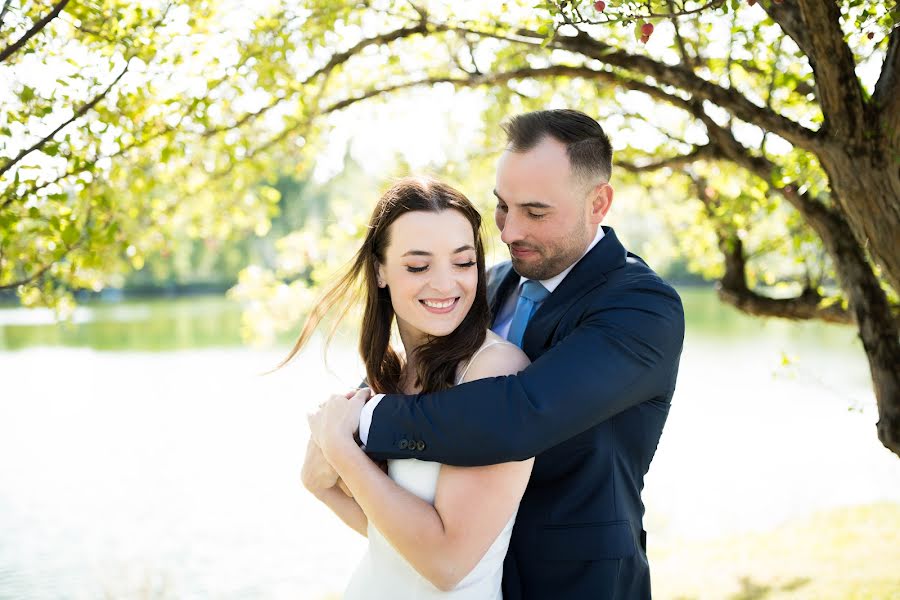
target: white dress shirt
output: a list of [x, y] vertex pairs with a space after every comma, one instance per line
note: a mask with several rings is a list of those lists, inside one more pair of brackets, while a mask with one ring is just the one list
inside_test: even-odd
[[[523, 284], [528, 278], [521, 277], [515, 293], [510, 294], [499, 311], [492, 330], [503, 338], [507, 338], [517, 303]], [[578, 262], [605, 236], [602, 226], [598, 226], [596, 235], [580, 258], [557, 275], [546, 280], [541, 280], [540, 283], [552, 294]], [[364, 406], [360, 415], [359, 436], [364, 446], [367, 442], [368, 436], [372, 421], [374, 411], [385, 394], [378, 394], [369, 400]]]

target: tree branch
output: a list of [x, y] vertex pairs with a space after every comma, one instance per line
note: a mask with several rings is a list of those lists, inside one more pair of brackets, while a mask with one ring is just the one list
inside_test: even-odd
[[808, 282], [799, 296], [788, 298], [771, 298], [748, 287], [746, 271], [748, 261], [741, 238], [736, 233], [719, 221], [716, 215], [719, 208], [719, 201], [702, 177], [690, 176], [698, 197], [703, 205], [717, 237], [719, 249], [724, 258], [725, 272], [717, 284], [717, 292], [721, 300], [748, 314], [759, 316], [767, 316], [798, 320], [820, 320], [833, 323], [848, 324], [853, 323], [853, 315], [842, 307], [839, 302], [824, 303], [825, 298]]
[[[298, 84], [298, 89], [320, 76], [331, 72], [340, 65], [345, 63], [368, 46], [375, 45], [388, 44], [397, 40], [419, 34], [423, 34], [431, 30], [435, 30], [435, 26], [421, 23], [415, 26], [401, 28], [387, 33], [362, 40], [344, 52], [337, 53], [331, 57], [327, 63], [315, 71]], [[210, 137], [216, 134], [236, 129], [261, 116], [287, 100], [290, 96], [279, 98], [256, 111], [246, 113], [230, 124], [208, 128], [203, 133], [203, 137]]]
[[336, 102], [327, 108], [326, 113], [342, 109], [357, 102], [405, 89], [442, 83], [449, 83], [459, 87], [476, 87], [486, 85], [504, 84], [514, 80], [530, 78], [569, 77], [579, 77], [593, 81], [600, 81], [622, 86], [631, 90], [644, 92], [656, 98], [691, 111], [689, 101], [667, 93], [651, 85], [629, 79], [608, 71], [600, 71], [583, 66], [559, 65], [552, 65], [547, 67], [525, 67], [505, 72], [497, 72], [478, 75], [470, 74], [466, 77], [443, 76], [414, 80], [380, 88], [371, 89], [357, 96]]
[[26, 285], [40, 279], [53, 265], [58, 263], [85, 242], [90, 231], [89, 225], [93, 209], [89, 208], [86, 216], [84, 225], [78, 239], [71, 245], [67, 245], [64, 252], [58, 257], [43, 265], [33, 273], [17, 281], [5, 284], [0, 284], [0, 291], [10, 289], [14, 289], [22, 285]]
[[[686, 45], [682, 37], [678, 21], [674, 16], [670, 19], [674, 29], [676, 44], [679, 50], [683, 64], [685, 65], [693, 71], [695, 67], [695, 62], [693, 57], [688, 53]], [[673, 8], [674, 4], [674, 0], [667, 0], [667, 4], [670, 12], [674, 12]]]
[[173, 126], [166, 125], [149, 135], [139, 139], [135, 139], [132, 143], [120, 147], [117, 151], [110, 154], [96, 156], [92, 159], [85, 161], [78, 169], [68, 169], [54, 178], [32, 185], [21, 194], [15, 195], [11, 194], [0, 203], [0, 211], [4, 210], [15, 200], [29, 197], [50, 185], [57, 184], [68, 178], [90, 170], [101, 160], [111, 160], [119, 157], [137, 147], [141, 147], [160, 137], [177, 129], [185, 115], [182, 115], [181, 119]]
[[0, 167], [0, 177], [4, 174], [13, 166], [20, 161], [26, 156], [32, 152], [39, 149], [49, 141], [60, 131], [76, 120], [82, 117], [106, 96], [125, 74], [129, 67], [129, 63], [126, 63], [125, 67], [108, 87], [90, 101], [75, 111], [72, 117], [60, 125], [49, 134], [30, 147], [21, 151], [15, 158], [9, 160]]
[[[164, 125], [142, 137], [134, 136], [134, 140], [129, 144], [119, 146], [118, 150], [110, 154], [98, 155], [92, 159], [82, 162], [78, 169], [67, 169], [55, 177], [33, 185], [20, 194], [11, 193], [4, 199], [0, 194], [0, 211], [6, 208], [15, 200], [29, 197], [48, 186], [53, 184], [57, 184], [70, 177], [91, 170], [98, 161], [115, 159], [138, 147], [142, 147], [159, 138], [174, 131], [178, 131], [185, 118], [190, 115], [200, 102], [208, 101], [211, 93], [220, 85], [226, 81], [228, 77], [223, 77], [213, 82], [209, 87], [205, 95], [193, 98], [190, 104], [179, 117], [176, 123], [169, 125]], [[250, 56], [245, 56], [239, 64], [243, 64]], [[2, 192], [11, 192], [10, 187]]]
[[720, 299], [747, 314], [758, 316], [778, 317], [794, 320], [819, 320], [830, 323], [849, 325], [855, 323], [851, 312], [843, 308], [839, 302], [835, 301], [831, 303], [810, 287], [805, 287], [799, 296], [788, 298], [772, 298], [748, 289], [730, 288], [720, 281], [717, 285], [717, 292]]
[[724, 4], [726, 0], [709, 0], [709, 1], [695, 8], [678, 11], [673, 10], [670, 3], [670, 12], [664, 13], [653, 12], [650, 8], [649, 2], [644, 2], [648, 9], [644, 14], [636, 11], [623, 11], [623, 14], [616, 15], [620, 19], [612, 19], [604, 13], [605, 20], [589, 19], [581, 17], [581, 13], [577, 11], [577, 6], [573, 6], [580, 19], [576, 21], [568, 20], [569, 24], [587, 24], [592, 25], [607, 24], [614, 20], [620, 20], [623, 18], [631, 20], [642, 20], [654, 18], [670, 18], [674, 20], [676, 18], [701, 13], [710, 10], [715, 10]]
[[865, 122], [865, 101], [863, 89], [855, 71], [856, 63], [852, 52], [846, 43], [840, 23], [840, 5], [836, 2], [825, 0], [795, 0], [808, 37], [808, 47], [804, 48], [811, 65], [817, 83], [818, 97], [825, 120], [824, 129], [843, 143], [847, 140], [864, 139], [866, 131]]
[[57, 261], [55, 260], [40, 267], [36, 272], [17, 281], [6, 284], [0, 284], [0, 291], [10, 289], [14, 289], [22, 285], [28, 284], [42, 277]]
[[768, 15], [797, 45], [801, 52], [811, 59], [814, 54], [814, 48], [810, 40], [809, 33], [798, 8], [796, 2], [779, 3], [773, 2], [764, 2], [759, 5]]
[[717, 157], [717, 153], [714, 146], [708, 144], [697, 147], [690, 153], [683, 155], [677, 155], [656, 161], [640, 164], [622, 161], [616, 161], [615, 165], [633, 173], [651, 172], [667, 168], [672, 169], [676, 169], [704, 159]]
[[[528, 67], [506, 72], [497, 72], [479, 76], [471, 75], [467, 77], [437, 77], [411, 81], [382, 88], [372, 89], [360, 95], [333, 103], [322, 112], [326, 113], [340, 110], [358, 102], [405, 89], [442, 83], [450, 83], [459, 87], [472, 87], [501, 84], [517, 79], [555, 77], [577, 77], [619, 85], [635, 91], [641, 91], [657, 99], [681, 108], [701, 120], [706, 125], [711, 143], [694, 158], [717, 158], [731, 161], [751, 171], [765, 181], [771, 183], [771, 177], [776, 165], [764, 157], [754, 155], [736, 140], [731, 132], [721, 127], [705, 114], [697, 100], [687, 100], [665, 92], [649, 84], [628, 79], [612, 72], [597, 70], [582, 66], [554, 65], [540, 68]], [[806, 194], [797, 194], [798, 184], [787, 184], [780, 189], [783, 193], [788, 192], [785, 197], [804, 215], [812, 211], [832, 211], [822, 203]], [[686, 157], [673, 157], [672, 161], [687, 164]], [[622, 165], [626, 168], [630, 166], [641, 169], [639, 165]]]
[[892, 146], [896, 149], [900, 144], [900, 26], [895, 26], [890, 35], [883, 65], [871, 99], [871, 105], [876, 113], [876, 122], [884, 122], [884, 130]]
[[696, 75], [687, 67], [666, 65], [645, 56], [629, 54], [592, 38], [581, 30], [577, 36], [557, 38], [556, 42], [561, 48], [576, 52], [609, 65], [629, 70], [650, 77], [664, 84], [680, 89], [698, 99], [709, 101], [721, 107], [746, 122], [776, 133], [796, 146], [810, 150], [816, 149], [819, 145], [817, 133], [767, 108], [756, 105], [736, 90], [723, 88]]
[[422, 22], [426, 22], [428, 19], [428, 15], [427, 11], [410, 0], [407, 0], [407, 2], [419, 16]]
[[[878, 282], [845, 217], [835, 209], [806, 192], [801, 192], [802, 186], [797, 182], [790, 182], [778, 188], [773, 186], [804, 218], [822, 241], [834, 263], [839, 277], [850, 289], [851, 306], [858, 307], [885, 301], [878, 287]], [[771, 186], [775, 165], [767, 157], [755, 155], [737, 141], [732, 132], [721, 127], [703, 113], [700, 118], [706, 126], [710, 142], [704, 156], [730, 161], [756, 175]], [[736, 294], [740, 291], [739, 280], [733, 280], [738, 283], [725, 286]], [[696, 107], [682, 100], [688, 111]], [[734, 236], [723, 234], [719, 236], [728, 239]]]
[[[719, 152], [719, 157], [732, 162], [752, 173], [780, 192], [808, 221], [815, 220], [815, 215], [828, 215], [829, 220], [837, 219], [844, 221], [842, 217], [824, 203], [806, 193], [800, 193], [801, 185], [797, 182], [791, 182], [783, 185], [779, 188], [773, 184], [772, 178], [776, 165], [770, 160], [764, 156], [754, 154], [734, 137], [732, 132], [719, 126], [707, 116], [704, 120], [709, 137]], [[813, 225], [820, 237], [826, 235]]]
[[5, 17], [8, 12], [10, 4], [12, 0], [5, 0], [3, 7], [0, 11], [0, 28], [2, 28]]
[[60, 0], [46, 16], [39, 21], [19, 39], [0, 51], [0, 63], [2, 63], [10, 56], [20, 49], [35, 35], [60, 14], [64, 7], [68, 4], [69, 0]]
[[[567, 50], [613, 67], [617, 67], [653, 78], [663, 84], [672, 86], [700, 100], [707, 100], [721, 107], [746, 122], [776, 133], [796, 146], [815, 151], [819, 145], [819, 136], [816, 132], [767, 108], [756, 105], [735, 89], [727, 89], [706, 80], [693, 73], [691, 69], [683, 65], [673, 66], [658, 62], [645, 56], [630, 54], [592, 38], [585, 31], [579, 30], [576, 36], [553, 35], [548, 45], [552, 48]], [[537, 46], [545, 42], [548, 37], [536, 32], [520, 28], [512, 32], [513, 37], [495, 32], [451, 25], [441, 25], [444, 29], [465, 32], [491, 38]]]

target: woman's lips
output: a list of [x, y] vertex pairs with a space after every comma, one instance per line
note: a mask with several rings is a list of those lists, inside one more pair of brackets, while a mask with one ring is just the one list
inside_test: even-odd
[[[459, 296], [454, 298], [418, 300], [426, 310], [434, 314], [445, 314], [454, 310], [458, 304], [459, 300]], [[432, 304], [446, 305], [449, 301], [450, 304], [446, 306], [429, 306], [426, 301]]]

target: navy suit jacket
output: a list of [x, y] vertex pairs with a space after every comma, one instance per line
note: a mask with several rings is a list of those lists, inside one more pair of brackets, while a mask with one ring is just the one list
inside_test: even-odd
[[[642, 521], [644, 511], [640, 493], [666, 419], [675, 386], [684, 333], [683, 311], [679, 295], [638, 257], [626, 252], [611, 228], [604, 227], [605, 237], [581, 260], [534, 314], [523, 337], [523, 349], [533, 362], [517, 375], [472, 381], [445, 391], [414, 396], [386, 395], [376, 407], [365, 450], [375, 459], [414, 458], [465, 467], [536, 458], [531, 478], [523, 496], [504, 567], [504, 600], [587, 599], [650, 599], [650, 580]], [[492, 269], [489, 279], [489, 298], [494, 315], [520, 278], [507, 262]]]

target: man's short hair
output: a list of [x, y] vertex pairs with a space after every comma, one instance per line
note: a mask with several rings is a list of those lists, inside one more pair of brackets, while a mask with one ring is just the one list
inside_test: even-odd
[[598, 122], [586, 114], [569, 108], [537, 111], [513, 116], [502, 123], [501, 127], [507, 135], [508, 149], [514, 152], [528, 152], [549, 136], [565, 145], [573, 175], [587, 183], [593, 184], [599, 180], [607, 183], [611, 177], [612, 161], [612, 149], [609, 139]]

